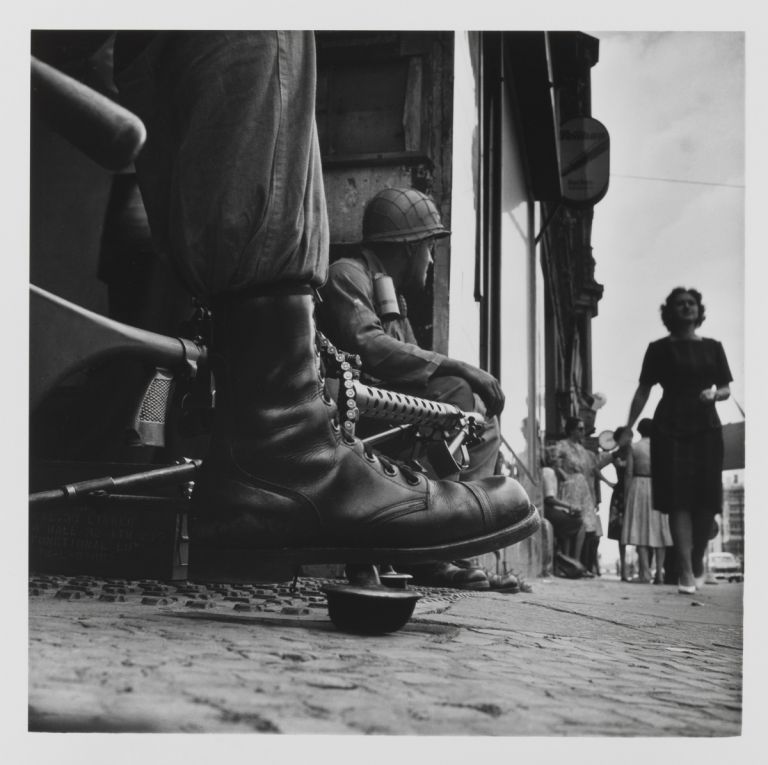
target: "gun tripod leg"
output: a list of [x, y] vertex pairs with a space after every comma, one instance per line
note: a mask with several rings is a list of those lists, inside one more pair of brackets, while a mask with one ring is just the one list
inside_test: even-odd
[[393, 570], [381, 575], [378, 566], [370, 564], [349, 564], [344, 568], [349, 584], [329, 585], [322, 588], [327, 597], [329, 616], [334, 625], [343, 631], [359, 634], [378, 635], [394, 632], [400, 629], [408, 622], [421, 595], [407, 588], [408, 575], [397, 574]]

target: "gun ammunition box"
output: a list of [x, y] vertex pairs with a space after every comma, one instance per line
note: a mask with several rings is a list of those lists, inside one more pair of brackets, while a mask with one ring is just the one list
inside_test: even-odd
[[[110, 494], [98, 493], [29, 508], [29, 572], [68, 575], [85, 575], [124, 579], [186, 580], [188, 564], [187, 501], [179, 486], [152, 487], [151, 492]], [[151, 469], [158, 465], [76, 463], [72, 462], [48, 462], [34, 465], [30, 471], [30, 492], [42, 491], [102, 476], [122, 476]]]

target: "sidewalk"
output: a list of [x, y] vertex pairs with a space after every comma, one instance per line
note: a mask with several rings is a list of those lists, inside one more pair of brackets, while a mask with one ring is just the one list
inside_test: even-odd
[[103, 582], [80, 583], [80, 597], [55, 597], [70, 580], [52, 577], [48, 583], [32, 581], [29, 601], [30, 729], [35, 731], [230, 732], [533, 736], [650, 736], [720, 737], [739, 735], [741, 715], [742, 584], [707, 585], [695, 596], [680, 596], [674, 587], [622, 583], [615, 579], [577, 580], [533, 579], [533, 593], [505, 594], [426, 590], [411, 621], [400, 632], [380, 637], [360, 637], [339, 632], [328, 620], [315, 580], [302, 580], [298, 599], [282, 587], [234, 596], [202, 589], [185, 593], [148, 584], [127, 583], [107, 594]]

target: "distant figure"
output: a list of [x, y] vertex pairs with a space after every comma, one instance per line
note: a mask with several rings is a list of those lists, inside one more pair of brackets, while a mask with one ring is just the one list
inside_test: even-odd
[[656, 568], [653, 580], [654, 584], [662, 584], [666, 547], [673, 543], [668, 516], [653, 508], [652, 499], [650, 440], [654, 422], [647, 417], [638, 422], [638, 432], [641, 436], [640, 440], [631, 445], [628, 455], [625, 478], [626, 483], [625, 487], [626, 495], [624, 520], [621, 537], [621, 545], [634, 545], [637, 549], [640, 581], [646, 583], [651, 582], [650, 551], [654, 551]]
[[661, 308], [661, 318], [670, 335], [649, 344], [644, 358], [638, 387], [632, 399], [627, 425], [631, 427], [643, 411], [654, 383], [663, 386], [663, 396], [654, 413], [651, 452], [653, 507], [670, 516], [669, 520], [679, 572], [678, 591], [684, 594], [695, 594], [697, 584], [703, 583], [704, 567], [703, 559], [715, 515], [720, 512], [722, 499], [723, 439], [715, 402], [729, 398], [732, 377], [722, 344], [715, 340], [699, 336], [696, 331], [706, 317], [701, 295], [697, 290], [678, 287], [670, 293]]
[[581, 509], [566, 502], [559, 498], [559, 483], [555, 468], [557, 460], [554, 446], [549, 446], [545, 449], [541, 476], [542, 480], [543, 490], [544, 517], [552, 524], [557, 550], [565, 555], [578, 559], [583, 542], [584, 532]]
[[607, 538], [617, 541], [619, 546], [619, 573], [621, 581], [628, 581], [626, 562], [626, 546], [621, 540], [623, 526], [625, 514], [625, 477], [628, 455], [631, 447], [632, 433], [630, 428], [622, 426], [614, 431], [613, 438], [618, 448], [613, 453], [612, 463], [616, 472], [617, 479], [613, 487], [609, 511]]
[[[586, 449], [583, 445], [585, 430], [584, 421], [578, 417], [568, 417], [565, 426], [565, 438], [557, 442], [555, 452], [560, 480], [560, 499], [565, 503], [581, 510], [584, 529], [584, 545], [572, 557], [580, 558], [584, 547], [591, 535], [596, 538], [600, 530], [596, 507], [595, 490], [597, 471], [612, 460], [612, 451], [598, 455]], [[594, 576], [593, 566], [587, 566], [587, 576]]]
[[[585, 532], [584, 539], [584, 544], [582, 550], [581, 561], [587, 571], [596, 576], [601, 576], [599, 561], [599, 547], [600, 539], [603, 535], [602, 521], [597, 511], [597, 507], [600, 502], [599, 494], [596, 493], [595, 506], [595, 529], [591, 532]], [[599, 482], [596, 487], [599, 492]]]

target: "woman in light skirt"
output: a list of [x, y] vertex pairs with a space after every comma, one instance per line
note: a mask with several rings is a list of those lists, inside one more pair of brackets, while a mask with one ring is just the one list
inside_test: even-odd
[[637, 428], [641, 438], [633, 444], [628, 452], [625, 479], [626, 496], [624, 518], [621, 535], [621, 544], [636, 546], [639, 565], [639, 578], [641, 582], [651, 583], [650, 552], [654, 550], [656, 569], [653, 579], [654, 584], [663, 584], [663, 571], [666, 547], [673, 545], [668, 516], [653, 508], [652, 501], [650, 446], [650, 437], [653, 426], [653, 420], [644, 417], [638, 424]]

